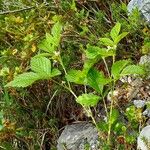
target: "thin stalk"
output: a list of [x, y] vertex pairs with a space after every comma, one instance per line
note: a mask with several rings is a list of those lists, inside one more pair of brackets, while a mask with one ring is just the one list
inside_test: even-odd
[[[59, 61], [64, 71], [65, 75], [67, 75], [67, 71], [66, 71], [65, 67], [61, 58], [61, 56], [59, 56]], [[70, 83], [69, 82], [68, 80], [67, 82], [70, 90], [72, 90], [71, 87]]]
[[108, 67], [108, 66], [104, 57], [102, 58], [104, 63], [109, 77], [111, 77]]
[[91, 110], [90, 107], [87, 108], [83, 106], [84, 110], [86, 111], [89, 116], [90, 118], [91, 116], [92, 121], [95, 125], [97, 129], [98, 129], [98, 128], [95, 118], [94, 118]]
[[84, 86], [84, 90], [86, 94], [87, 93], [87, 89], [85, 84]]
[[68, 87], [63, 85], [60, 83], [52, 79], [53, 82], [66, 89], [76, 98], [77, 98], [76, 94]]
[[108, 132], [108, 136], [107, 141], [108, 145], [110, 145], [110, 141], [111, 127], [112, 126], [111, 121], [112, 113], [114, 101], [113, 95], [114, 91], [114, 84], [113, 82], [111, 93], [111, 103], [109, 117], [109, 121]]
[[106, 105], [104, 97], [102, 96], [103, 101], [106, 114], [106, 115], [108, 119], [108, 114], [107, 105]]

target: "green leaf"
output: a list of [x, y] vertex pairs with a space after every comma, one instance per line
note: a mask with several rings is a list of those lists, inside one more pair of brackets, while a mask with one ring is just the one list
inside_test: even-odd
[[46, 39], [43, 40], [38, 46], [38, 48], [45, 51], [50, 53], [51, 55], [53, 53], [55, 49], [54, 48], [54, 44], [53, 46], [54, 41], [53, 37], [48, 33], [46, 33]]
[[58, 69], [54, 68], [54, 70], [53, 68], [50, 76], [52, 77], [60, 75], [61, 73]]
[[77, 102], [83, 106], [86, 107], [96, 106], [100, 99], [100, 97], [96, 95], [90, 93], [88, 94], [83, 94], [76, 99]]
[[122, 76], [135, 74], [138, 75], [144, 75], [145, 73], [145, 71], [143, 67], [142, 66], [134, 65], [130, 65], [126, 67], [122, 70], [121, 75]]
[[70, 70], [66, 76], [65, 75], [66, 79], [70, 82], [73, 82], [77, 84], [84, 84], [82, 85], [86, 84], [86, 75], [84, 74], [85, 73], [80, 70]]
[[104, 74], [96, 69], [92, 68], [93, 69], [90, 69], [87, 75], [87, 82], [89, 86], [90, 86], [98, 92], [101, 93], [103, 92], [103, 89], [104, 85], [108, 84], [111, 80], [106, 78], [105, 78]]
[[119, 35], [118, 36], [115, 40], [115, 42], [114, 40], [115, 44], [118, 44], [126, 35], [127, 37], [128, 32], [124, 32]]
[[55, 37], [60, 37], [62, 29], [62, 24], [61, 26], [60, 22], [56, 22], [58, 23], [55, 23], [52, 29], [52, 32], [51, 32], [54, 38]]
[[104, 48], [100, 48], [96, 46], [94, 46], [88, 45], [87, 47], [86, 54], [87, 58], [92, 59], [94, 59], [98, 56], [104, 57], [113, 56], [115, 55], [115, 51], [111, 49], [109, 50]]
[[38, 49], [39, 47], [40, 49], [45, 51], [51, 54], [52, 55], [53, 55], [55, 50], [59, 45], [61, 37], [62, 25], [58, 22], [52, 27], [51, 34], [53, 35], [51, 35], [48, 33], [46, 33], [46, 38], [38, 45]]
[[114, 79], [116, 80], [120, 78], [120, 74], [121, 72], [125, 67], [126, 66], [131, 62], [128, 60], [119, 60], [121, 61], [117, 61], [112, 65], [111, 72], [111, 73]]
[[112, 112], [110, 119], [111, 120], [109, 120], [111, 124], [112, 124], [118, 120], [119, 114], [118, 110], [117, 109], [113, 109]]
[[62, 26], [58, 21], [57, 24], [56, 22], [54, 26], [53, 26], [51, 34], [52, 34], [54, 40], [53, 41], [54, 43], [53, 44], [57, 47], [59, 44], [61, 37]]
[[114, 46], [115, 45], [113, 41], [111, 39], [107, 38], [100, 38], [100, 43], [101, 41], [103, 45], [108, 46]]
[[31, 70], [39, 74], [39, 75], [46, 76], [50, 76], [51, 74], [51, 63], [49, 59], [45, 57], [33, 57], [31, 60]]
[[41, 53], [34, 56], [35, 57], [47, 57], [52, 56], [48, 53]]
[[53, 43], [55, 43], [54, 40], [54, 38], [48, 33], [46, 33], [46, 39], [43, 40], [38, 46], [38, 48], [47, 52], [51, 54], [52, 55], [55, 49], [55, 47]]
[[121, 25], [118, 21], [116, 24], [112, 29], [110, 33], [111, 38], [115, 41], [119, 34], [121, 27]]
[[84, 61], [83, 72], [85, 72], [86, 75], [88, 72], [94, 64], [96, 64], [100, 59], [101, 58], [97, 57], [94, 59], [87, 59]]
[[31, 72], [27, 72], [29, 73], [24, 73], [19, 75], [14, 78], [15, 79], [4, 86], [6, 87], [26, 87], [32, 84], [36, 81], [40, 79], [39, 75], [35, 73]]

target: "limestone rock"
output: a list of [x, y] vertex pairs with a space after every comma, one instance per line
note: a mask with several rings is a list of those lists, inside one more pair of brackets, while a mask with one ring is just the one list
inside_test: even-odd
[[133, 102], [135, 107], [138, 108], [143, 108], [145, 106], [146, 102], [143, 100], [134, 100]]
[[147, 21], [150, 22], [150, 0], [131, 0], [128, 5], [128, 9], [129, 13], [131, 13], [133, 9], [138, 8], [138, 9], [141, 13], [143, 17], [144, 16]]
[[99, 141], [98, 140], [98, 135], [97, 130], [92, 124], [88, 123], [76, 123], [78, 124], [67, 125], [60, 136], [58, 140], [57, 149], [58, 150], [64, 150], [66, 148], [68, 150], [83, 150], [85, 149], [85, 145], [87, 144], [89, 145], [91, 150], [97, 150], [98, 148]]
[[137, 141], [138, 147], [138, 149], [143, 150], [149, 150], [150, 149], [149, 145], [150, 147], [150, 125], [149, 125], [145, 127], [144, 127], [140, 133], [140, 134]]

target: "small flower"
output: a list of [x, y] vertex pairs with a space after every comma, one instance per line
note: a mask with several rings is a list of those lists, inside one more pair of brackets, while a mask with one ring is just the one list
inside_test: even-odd
[[55, 51], [55, 53], [54, 53], [57, 58], [60, 54], [60, 52], [59, 51]]

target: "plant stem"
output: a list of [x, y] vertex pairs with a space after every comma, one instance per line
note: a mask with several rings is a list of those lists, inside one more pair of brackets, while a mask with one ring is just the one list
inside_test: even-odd
[[[64, 71], [65, 75], [67, 75], [67, 72], [63, 63], [61, 56], [59, 56], [59, 61]], [[67, 82], [70, 90], [72, 91], [71, 86], [68, 80]]]
[[83, 106], [84, 110], [86, 111], [89, 116], [90, 118], [91, 116], [92, 121], [95, 125], [97, 129], [98, 129], [98, 128], [95, 118], [94, 118], [91, 110], [90, 107], [87, 107], [87, 108]]
[[110, 74], [108, 67], [108, 66], [104, 57], [102, 57], [104, 63], [109, 77], [111, 77]]
[[52, 79], [53, 82], [66, 89], [76, 98], [77, 98], [76, 94], [71, 90], [73, 89], [68, 88], [70, 87], [65, 86], [58, 82]]
[[102, 96], [103, 101], [106, 114], [106, 115], [108, 119], [108, 114], [107, 105], [106, 105], [104, 97]]
[[109, 117], [109, 122], [108, 126], [109, 124], [108, 129], [108, 133], [107, 144], [110, 145], [110, 141], [111, 127], [112, 123], [111, 122], [112, 113], [113, 109], [114, 99], [113, 93], [114, 95], [114, 81], [112, 86], [111, 93], [111, 103]]

